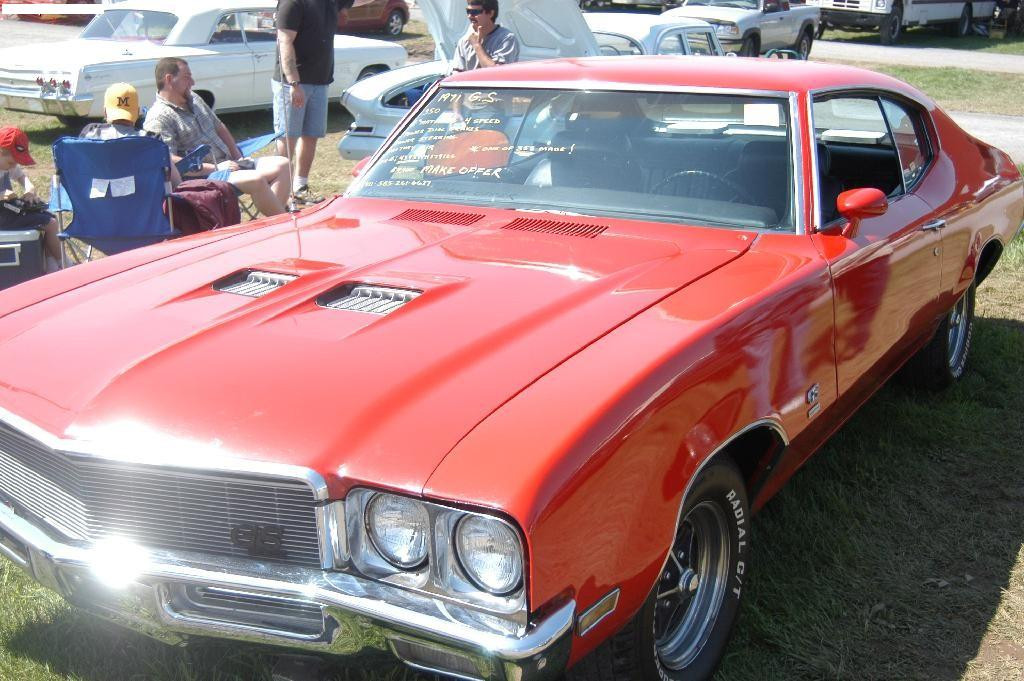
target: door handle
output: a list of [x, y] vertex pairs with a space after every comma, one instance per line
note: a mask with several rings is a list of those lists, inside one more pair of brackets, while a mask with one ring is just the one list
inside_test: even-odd
[[921, 231], [935, 231], [943, 229], [946, 225], [946, 221], [943, 219], [935, 219], [925, 223], [921, 228]]

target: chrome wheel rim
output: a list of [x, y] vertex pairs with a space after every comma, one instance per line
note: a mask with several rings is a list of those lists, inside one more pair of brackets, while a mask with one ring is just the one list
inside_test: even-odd
[[948, 321], [948, 333], [947, 342], [949, 367], [954, 369], [958, 366], [966, 344], [969, 326], [967, 318], [968, 295], [966, 292], [958, 301], [949, 314]]
[[685, 668], [693, 662], [709, 639], [726, 593], [731, 550], [730, 545], [728, 520], [723, 510], [713, 502], [703, 502], [689, 511], [680, 524], [670, 555], [657, 586], [654, 620], [655, 647], [662, 665], [673, 670]]
[[402, 18], [398, 13], [393, 13], [388, 20], [388, 25], [387, 29], [389, 34], [394, 35], [400, 34], [402, 29]]
[[809, 56], [810, 51], [811, 47], [811, 41], [805, 33], [800, 42], [798, 50], [799, 54], [806, 60]]

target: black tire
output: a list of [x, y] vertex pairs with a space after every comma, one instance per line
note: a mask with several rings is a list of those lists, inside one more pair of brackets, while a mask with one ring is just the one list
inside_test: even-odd
[[358, 75], [356, 79], [357, 82], [369, 77], [382, 73], [388, 70], [387, 66], [378, 65], [365, 67]]
[[953, 37], [964, 37], [970, 34], [972, 29], [972, 12], [971, 5], [968, 1], [964, 6], [960, 16], [956, 23], [949, 25], [949, 34]]
[[933, 389], [945, 388], [962, 377], [965, 372], [973, 337], [976, 285], [972, 283], [939, 325], [932, 339], [907, 362], [901, 373], [901, 378], [906, 382], [918, 387]]
[[902, 32], [902, 18], [903, 10], [900, 2], [895, 2], [890, 13], [883, 18], [879, 30], [880, 40], [883, 45], [892, 45], [898, 42]]
[[213, 93], [203, 90], [198, 91], [193, 91], [212, 109], [214, 108], [215, 100]]
[[383, 31], [386, 35], [393, 37], [399, 36], [403, 31], [405, 26], [406, 20], [405, 16], [402, 11], [396, 9], [391, 12], [386, 19]]
[[760, 53], [760, 41], [758, 35], [749, 35], [744, 37], [738, 54], [745, 57], [758, 57]]
[[810, 54], [813, 42], [813, 29], [809, 27], [802, 32], [800, 37], [794, 47], [794, 50], [800, 55], [803, 60], [808, 60]]
[[[749, 507], [743, 477], [731, 459], [722, 457], [707, 466], [698, 474], [683, 504], [674, 544], [661, 576], [641, 609], [625, 628], [572, 668], [566, 676], [571, 681], [696, 681], [711, 678], [723, 655], [735, 623], [749, 559]], [[691, 627], [682, 623], [692, 616]]]
[[73, 130], [75, 135], [87, 124], [90, 122], [88, 118], [79, 116], [58, 115], [57, 118], [60, 123], [65, 127], [71, 130]]

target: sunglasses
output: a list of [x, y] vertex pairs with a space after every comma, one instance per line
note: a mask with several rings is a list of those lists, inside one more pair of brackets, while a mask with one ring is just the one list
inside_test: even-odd
[[478, 16], [483, 14], [484, 10], [479, 8], [467, 8], [465, 13], [469, 16]]

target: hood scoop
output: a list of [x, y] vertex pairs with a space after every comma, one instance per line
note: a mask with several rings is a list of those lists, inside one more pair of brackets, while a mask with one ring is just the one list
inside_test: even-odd
[[322, 307], [339, 310], [349, 310], [384, 315], [389, 314], [419, 296], [423, 292], [419, 291], [364, 284], [348, 284], [322, 295], [315, 301]]
[[480, 214], [464, 213], [449, 211], [418, 209], [409, 209], [394, 217], [393, 220], [404, 221], [425, 222], [439, 224], [452, 224], [462, 226], [468, 226], [474, 224], [484, 217]]
[[557, 234], [585, 238], [595, 238], [607, 230], [607, 226], [599, 225], [587, 225], [564, 221], [557, 221], [533, 218], [517, 218], [510, 223], [500, 228], [502, 229]]
[[296, 275], [291, 275], [253, 270], [244, 270], [213, 283], [213, 288], [218, 291], [257, 298], [261, 297], [275, 290], [296, 279]]

